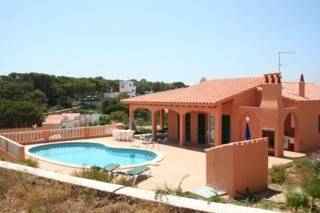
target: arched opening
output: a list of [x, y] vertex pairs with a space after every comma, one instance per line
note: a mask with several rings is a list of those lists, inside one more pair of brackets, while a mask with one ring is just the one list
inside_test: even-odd
[[294, 114], [293, 113], [289, 113], [286, 117], [284, 123], [284, 149], [287, 150], [294, 151], [295, 149], [296, 143], [295, 145], [296, 132], [296, 128], [297, 122]]
[[134, 110], [134, 128], [136, 132], [136, 134], [142, 134], [151, 133], [152, 131], [152, 124], [151, 120], [152, 116], [150, 110], [142, 108], [141, 108]]
[[241, 128], [239, 128], [241, 132], [240, 131], [241, 138], [239, 139], [244, 140], [248, 140], [257, 138], [261, 137], [262, 131], [261, 133], [260, 123], [256, 114], [251, 112], [247, 112], [249, 113], [244, 113], [241, 119]]
[[244, 135], [244, 139], [247, 140], [251, 140], [252, 138], [252, 133], [251, 126], [250, 122], [251, 120], [250, 116], [247, 115], [245, 118], [245, 124]]
[[151, 139], [158, 141], [163, 141], [167, 138], [168, 132], [168, 114], [167, 116], [168, 111], [167, 109], [163, 109], [157, 108], [158, 109], [151, 108], [135, 107], [137, 108], [132, 108], [130, 122], [128, 123], [131, 123], [130, 128], [134, 129], [136, 134], [138, 138], [147, 139]]

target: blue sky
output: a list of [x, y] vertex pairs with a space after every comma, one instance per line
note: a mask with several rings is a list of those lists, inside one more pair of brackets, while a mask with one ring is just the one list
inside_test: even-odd
[[157, 1], [147, 0], [142, 1], [72, 0], [65, 1], [61, 0], [11, 0], [1, 2], [0, 13], [0, 74], [7, 74], [11, 72], [41, 72], [59, 75], [80, 76], [102, 76], [106, 78], [126, 79], [130, 78], [171, 81], [197, 82], [201, 77], [216, 78], [264, 74], [277, 69], [277, 50], [294, 50], [296, 54], [282, 56], [283, 76], [289, 80], [296, 80], [302, 71], [307, 81], [320, 81], [320, 0], [303, 1], [299, 0], [238, 1], [190, 0], [173, 1], [161, 0]]

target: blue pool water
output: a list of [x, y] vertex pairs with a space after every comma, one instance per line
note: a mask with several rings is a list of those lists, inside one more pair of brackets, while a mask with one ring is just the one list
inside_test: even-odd
[[74, 142], [69, 143], [51, 144], [34, 147], [29, 150], [31, 154], [50, 160], [62, 163], [75, 165], [78, 166], [96, 166], [103, 167], [108, 164], [113, 163], [119, 164], [123, 166], [146, 163], [147, 162], [155, 159], [157, 155], [151, 151], [135, 149], [127, 148], [115, 148], [96, 143]]

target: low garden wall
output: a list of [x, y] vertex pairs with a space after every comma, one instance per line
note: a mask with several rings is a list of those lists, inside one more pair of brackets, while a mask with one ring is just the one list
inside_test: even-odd
[[0, 136], [0, 150], [3, 154], [8, 156], [10, 158], [16, 160], [23, 160], [25, 157], [24, 146], [10, 139], [3, 136]]
[[199, 200], [171, 195], [166, 195], [162, 198], [157, 198], [157, 193], [153, 191], [149, 191], [137, 188], [130, 187], [92, 180], [79, 177], [71, 176], [45, 170], [12, 163], [8, 162], [0, 161], [0, 169], [5, 169], [24, 173], [52, 180], [53, 181], [58, 181], [67, 184], [71, 184], [76, 186], [85, 187], [91, 189], [114, 194], [127, 197], [129, 199], [138, 199], [155, 203], [159, 203], [176, 207], [181, 208], [189, 209], [195, 212], [229, 213], [271, 213], [271, 211], [262, 209], [252, 208], [230, 204], [210, 202], [203, 200]]
[[5, 133], [16, 132], [29, 131], [42, 130], [53, 129], [47, 126], [41, 126], [43, 127], [29, 128], [14, 128], [4, 129], [0, 129], [0, 134]]
[[267, 188], [268, 178], [268, 146], [266, 138], [258, 138], [260, 139], [247, 140], [249, 141], [236, 142], [224, 145], [217, 146], [206, 150], [206, 158], [207, 166], [206, 164], [207, 185], [211, 186], [228, 193], [232, 197], [237, 197], [246, 192], [256, 192], [265, 190]]
[[115, 125], [107, 125], [103, 126], [83, 127], [76, 128], [56, 129], [28, 131], [19, 132], [1, 133], [0, 134], [5, 137], [17, 142], [18, 143], [24, 145], [39, 143], [68, 140], [79, 139], [98, 137], [102, 137], [111, 136], [113, 128], [114, 129], [118, 127]]

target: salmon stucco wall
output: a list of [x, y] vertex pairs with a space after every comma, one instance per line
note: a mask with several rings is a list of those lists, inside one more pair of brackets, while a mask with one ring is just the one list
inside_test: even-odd
[[268, 156], [267, 139], [265, 138], [256, 139], [247, 141], [237, 142], [225, 145], [217, 146], [206, 150], [206, 158], [207, 168], [206, 172], [207, 176], [207, 185], [217, 188], [226, 192], [232, 197], [237, 197], [248, 190], [251, 192], [257, 192], [265, 190], [267, 188], [268, 178]]
[[313, 102], [302, 102], [297, 104], [297, 109], [295, 113], [297, 126], [296, 133], [299, 137], [295, 138], [300, 141], [298, 141], [299, 145], [295, 151], [306, 152], [312, 151], [318, 149], [320, 144], [319, 115], [320, 117], [320, 102], [317, 103]]
[[[300, 81], [296, 87], [289, 86], [282, 82], [280, 73], [264, 74], [264, 79], [259, 80], [260, 83], [255, 86], [244, 89], [211, 103], [199, 102], [184, 104], [170, 101], [153, 103], [148, 105], [148, 100], [129, 104], [130, 110], [139, 107], [148, 109], [153, 112], [166, 109], [168, 112], [168, 131], [169, 141], [174, 143], [179, 142], [180, 146], [186, 144], [185, 135], [190, 136], [192, 146], [199, 144], [198, 129], [198, 114], [203, 113], [211, 118], [214, 117], [214, 125], [210, 125], [210, 131], [206, 131], [207, 142], [211, 142], [213, 137], [214, 145], [220, 145], [225, 135], [226, 131], [222, 131], [223, 116], [228, 115], [230, 118], [230, 138], [229, 142], [245, 140], [246, 136], [246, 129], [249, 125], [250, 134], [251, 138], [259, 138], [265, 136], [270, 137], [269, 153], [282, 158], [285, 149], [301, 152], [305, 152], [314, 151], [319, 148], [320, 142], [319, 118], [320, 114], [320, 96], [314, 95], [320, 87], [311, 90], [306, 87], [306, 91], [301, 91], [304, 83]], [[186, 113], [191, 113], [191, 124], [186, 135], [185, 121]], [[286, 118], [292, 113], [292, 120], [286, 122]], [[219, 85], [219, 88], [224, 90], [225, 85]], [[195, 94], [199, 93], [199, 97], [202, 97], [200, 92], [196, 90]], [[210, 138], [208, 133], [212, 133]], [[206, 122], [207, 128], [209, 122]], [[155, 132], [157, 128], [153, 128]], [[294, 125], [294, 128], [289, 125]]]
[[[231, 115], [232, 119], [231, 126], [231, 137], [232, 141], [239, 141], [244, 139], [243, 135], [245, 130], [243, 125], [242, 125], [245, 120], [245, 117], [250, 114], [241, 114], [241, 107], [243, 106], [247, 106], [258, 107], [260, 103], [261, 95], [258, 90], [256, 88], [249, 90], [242, 93], [234, 97], [232, 104], [232, 108]], [[259, 132], [255, 132], [254, 136], [259, 137]], [[256, 123], [252, 128], [256, 128], [257, 127]], [[257, 120], [254, 116], [249, 116], [255, 118], [251, 118]]]

